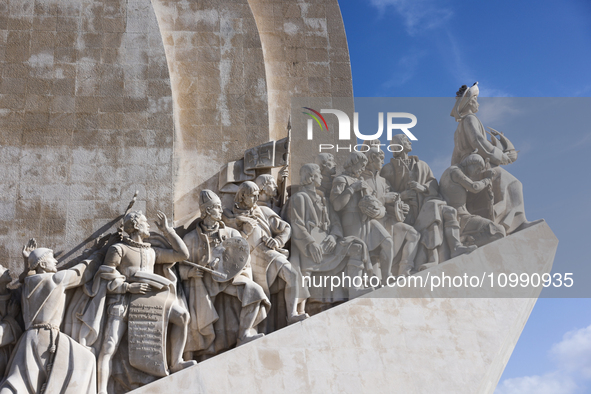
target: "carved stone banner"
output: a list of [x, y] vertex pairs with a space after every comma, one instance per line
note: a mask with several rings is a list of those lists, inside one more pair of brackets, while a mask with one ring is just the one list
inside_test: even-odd
[[162, 291], [144, 295], [136, 294], [132, 296], [129, 308], [128, 325], [129, 357], [130, 364], [137, 369], [155, 376], [162, 377], [169, 375], [166, 359], [166, 334], [168, 322], [168, 306], [172, 300], [172, 293], [167, 289]]

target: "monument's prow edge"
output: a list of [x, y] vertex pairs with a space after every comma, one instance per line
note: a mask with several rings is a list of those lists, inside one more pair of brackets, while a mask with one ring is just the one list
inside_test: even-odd
[[[288, 392], [341, 392], [493, 393], [499, 379], [540, 292], [541, 288], [529, 288], [530, 294], [520, 293], [520, 298], [495, 297], [481, 298], [463, 298], [452, 290], [446, 299], [443, 292], [435, 293], [436, 297], [418, 297], [407, 288], [384, 288], [331, 309], [302, 322], [287, 327], [258, 340], [226, 352], [192, 367], [135, 390], [134, 394], [146, 394], [170, 392], [224, 393], [236, 390], [255, 393]], [[455, 275], [459, 266], [485, 269], [490, 273], [529, 272], [550, 273], [558, 241], [546, 223], [542, 222], [478, 249], [470, 254], [457, 257], [428, 271], [430, 277], [442, 274]]]

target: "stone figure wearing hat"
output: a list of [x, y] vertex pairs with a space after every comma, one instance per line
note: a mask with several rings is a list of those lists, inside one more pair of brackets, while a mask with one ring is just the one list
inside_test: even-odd
[[[462, 86], [456, 94], [456, 101], [451, 113], [458, 123], [454, 136], [454, 149], [450, 165], [457, 165], [475, 150], [484, 160], [488, 160], [491, 166], [492, 182], [494, 197], [492, 216], [486, 199], [481, 199], [479, 195], [469, 195], [467, 203], [467, 208], [470, 212], [487, 218], [504, 227], [507, 235], [537, 223], [527, 221], [524, 208], [523, 190], [521, 182], [500, 166], [513, 163], [517, 158], [517, 152], [507, 138], [495, 130], [491, 129], [491, 141], [487, 140], [485, 128], [475, 114], [479, 111], [479, 104], [477, 100], [479, 93], [477, 81], [472, 87]], [[497, 141], [496, 136], [501, 136], [501, 142]]]
[[[270, 308], [270, 303], [261, 286], [253, 281], [248, 248], [245, 253], [248, 259], [243, 267], [235, 276], [220, 280], [210, 273], [191, 265], [181, 264], [179, 270], [185, 291], [189, 311], [191, 316], [188, 339], [185, 349], [185, 356], [200, 360], [215, 355], [236, 345], [242, 344], [263, 336], [257, 332], [257, 325], [265, 319]], [[195, 223], [195, 229], [186, 234], [183, 239], [189, 251], [189, 261], [207, 267], [214, 265], [213, 250], [225, 241], [234, 237], [242, 237], [239, 231], [225, 225], [222, 219], [222, 207], [220, 198], [210, 190], [203, 190], [200, 194], [200, 208], [201, 216]]]
[[306, 294], [302, 293], [301, 282], [301, 277], [293, 267], [287, 258], [289, 254], [283, 247], [290, 237], [291, 229], [288, 223], [281, 219], [279, 215], [266, 206], [258, 206], [257, 202], [259, 193], [259, 189], [255, 182], [247, 181], [241, 184], [235, 197], [232, 211], [225, 211], [224, 220], [228, 225], [236, 227], [247, 240], [250, 246], [252, 268], [254, 281], [261, 285], [267, 295], [283, 293], [285, 304], [285, 314], [277, 312], [274, 305], [270, 313], [276, 313], [276, 318], [271, 321], [267, 319], [265, 332], [269, 332], [271, 327], [276, 328], [303, 320], [309, 316], [304, 311]]
[[[144, 279], [148, 276], [154, 276], [155, 264], [166, 264], [186, 260], [189, 256], [187, 247], [168, 222], [165, 214], [159, 211], [157, 225], [172, 248], [156, 247], [143, 241], [150, 236], [149, 225], [146, 218], [141, 211], [131, 211], [123, 217], [123, 229], [129, 236], [123, 238], [123, 242], [113, 245], [108, 249], [102, 268], [114, 271], [113, 278], [108, 285], [108, 298], [106, 302], [107, 320], [101, 349], [98, 358], [98, 385], [99, 393], [106, 393], [111, 372], [111, 362], [128, 327], [129, 306], [133, 295], [137, 294], [149, 298], [159, 290]], [[170, 372], [174, 372], [196, 364], [195, 360], [184, 361], [182, 357], [187, 337], [189, 313], [178, 300], [159, 306], [165, 310], [172, 327], [168, 333], [171, 345], [170, 354]], [[172, 284], [163, 287], [160, 291], [167, 291], [175, 295], [177, 294]], [[176, 279], [168, 274], [170, 280]]]
[[66, 303], [66, 291], [76, 287], [92, 279], [92, 274], [102, 259], [94, 255], [69, 269], [58, 271], [56, 266], [57, 262], [51, 249], [36, 247], [36, 242], [32, 238], [23, 250], [28, 273], [21, 288], [22, 311], [25, 331], [17, 345], [7, 368], [6, 377], [0, 385], [0, 394], [66, 393], [70, 394], [89, 393], [96, 393], [96, 366], [95, 357], [91, 351], [60, 331], [60, 326], [65, 313]]

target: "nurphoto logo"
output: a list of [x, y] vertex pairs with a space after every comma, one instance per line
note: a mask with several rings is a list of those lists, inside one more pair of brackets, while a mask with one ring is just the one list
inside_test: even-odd
[[[310, 112], [301, 112], [310, 117], [307, 121], [307, 139], [312, 141], [314, 133], [314, 121], [318, 125], [321, 131], [329, 131], [328, 125], [325, 118], [322, 114], [332, 114], [336, 116], [338, 121], [338, 140], [351, 140], [351, 124], [349, 116], [343, 111], [335, 109], [320, 109], [320, 112], [309, 107], [301, 107]], [[409, 139], [414, 141], [419, 140], [408, 130], [417, 125], [417, 119], [415, 115], [405, 112], [387, 112], [386, 117], [387, 140], [392, 140], [393, 130], [401, 130]], [[359, 113], [354, 111], [353, 130], [355, 137], [363, 141], [376, 140], [382, 136], [384, 129], [384, 112], [378, 112], [378, 131], [373, 134], [362, 134], [359, 128]], [[369, 150], [370, 146], [366, 144], [360, 144], [350, 145], [319, 144], [319, 152], [334, 150], [346, 150], [350, 152], [352, 149], [358, 152], [365, 152]], [[401, 145], [397, 144], [391, 144], [386, 147], [391, 152], [399, 152], [403, 149]], [[411, 123], [394, 123], [395, 119], [408, 119]]]

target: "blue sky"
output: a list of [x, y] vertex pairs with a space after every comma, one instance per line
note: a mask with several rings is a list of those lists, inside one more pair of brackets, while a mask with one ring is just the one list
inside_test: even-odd
[[[387, 0], [340, 0], [340, 4], [348, 39], [355, 97], [453, 97], [459, 86], [479, 81], [481, 96], [509, 98], [493, 103], [499, 103], [497, 116], [489, 116], [485, 125], [504, 131], [521, 151], [518, 161], [507, 168], [523, 182], [528, 219], [545, 218], [560, 241], [554, 267], [555, 272], [574, 270], [579, 289], [590, 288], [585, 282], [591, 273], [591, 255], [588, 249], [588, 224], [591, 220], [590, 187], [586, 173], [591, 168], [591, 111], [585, 110], [591, 106], [591, 1], [575, 0], [552, 1], [544, 0], [507, 1]], [[496, 394], [560, 394], [591, 393], [591, 298], [541, 298], [536, 305], [501, 379]], [[451, 154], [441, 149], [442, 143], [434, 138], [420, 138], [413, 145], [413, 152], [432, 165], [436, 174], [440, 174]], [[534, 107], [521, 106], [517, 111], [518, 97], [559, 97], [564, 99], [533, 101]], [[444, 146], [453, 146], [453, 118], [442, 119], [442, 130], [449, 130], [449, 139]], [[554, 296], [590, 296], [585, 292], [547, 294]], [[537, 116], [530, 123], [522, 121], [528, 116]], [[483, 100], [480, 112], [486, 111]]]

